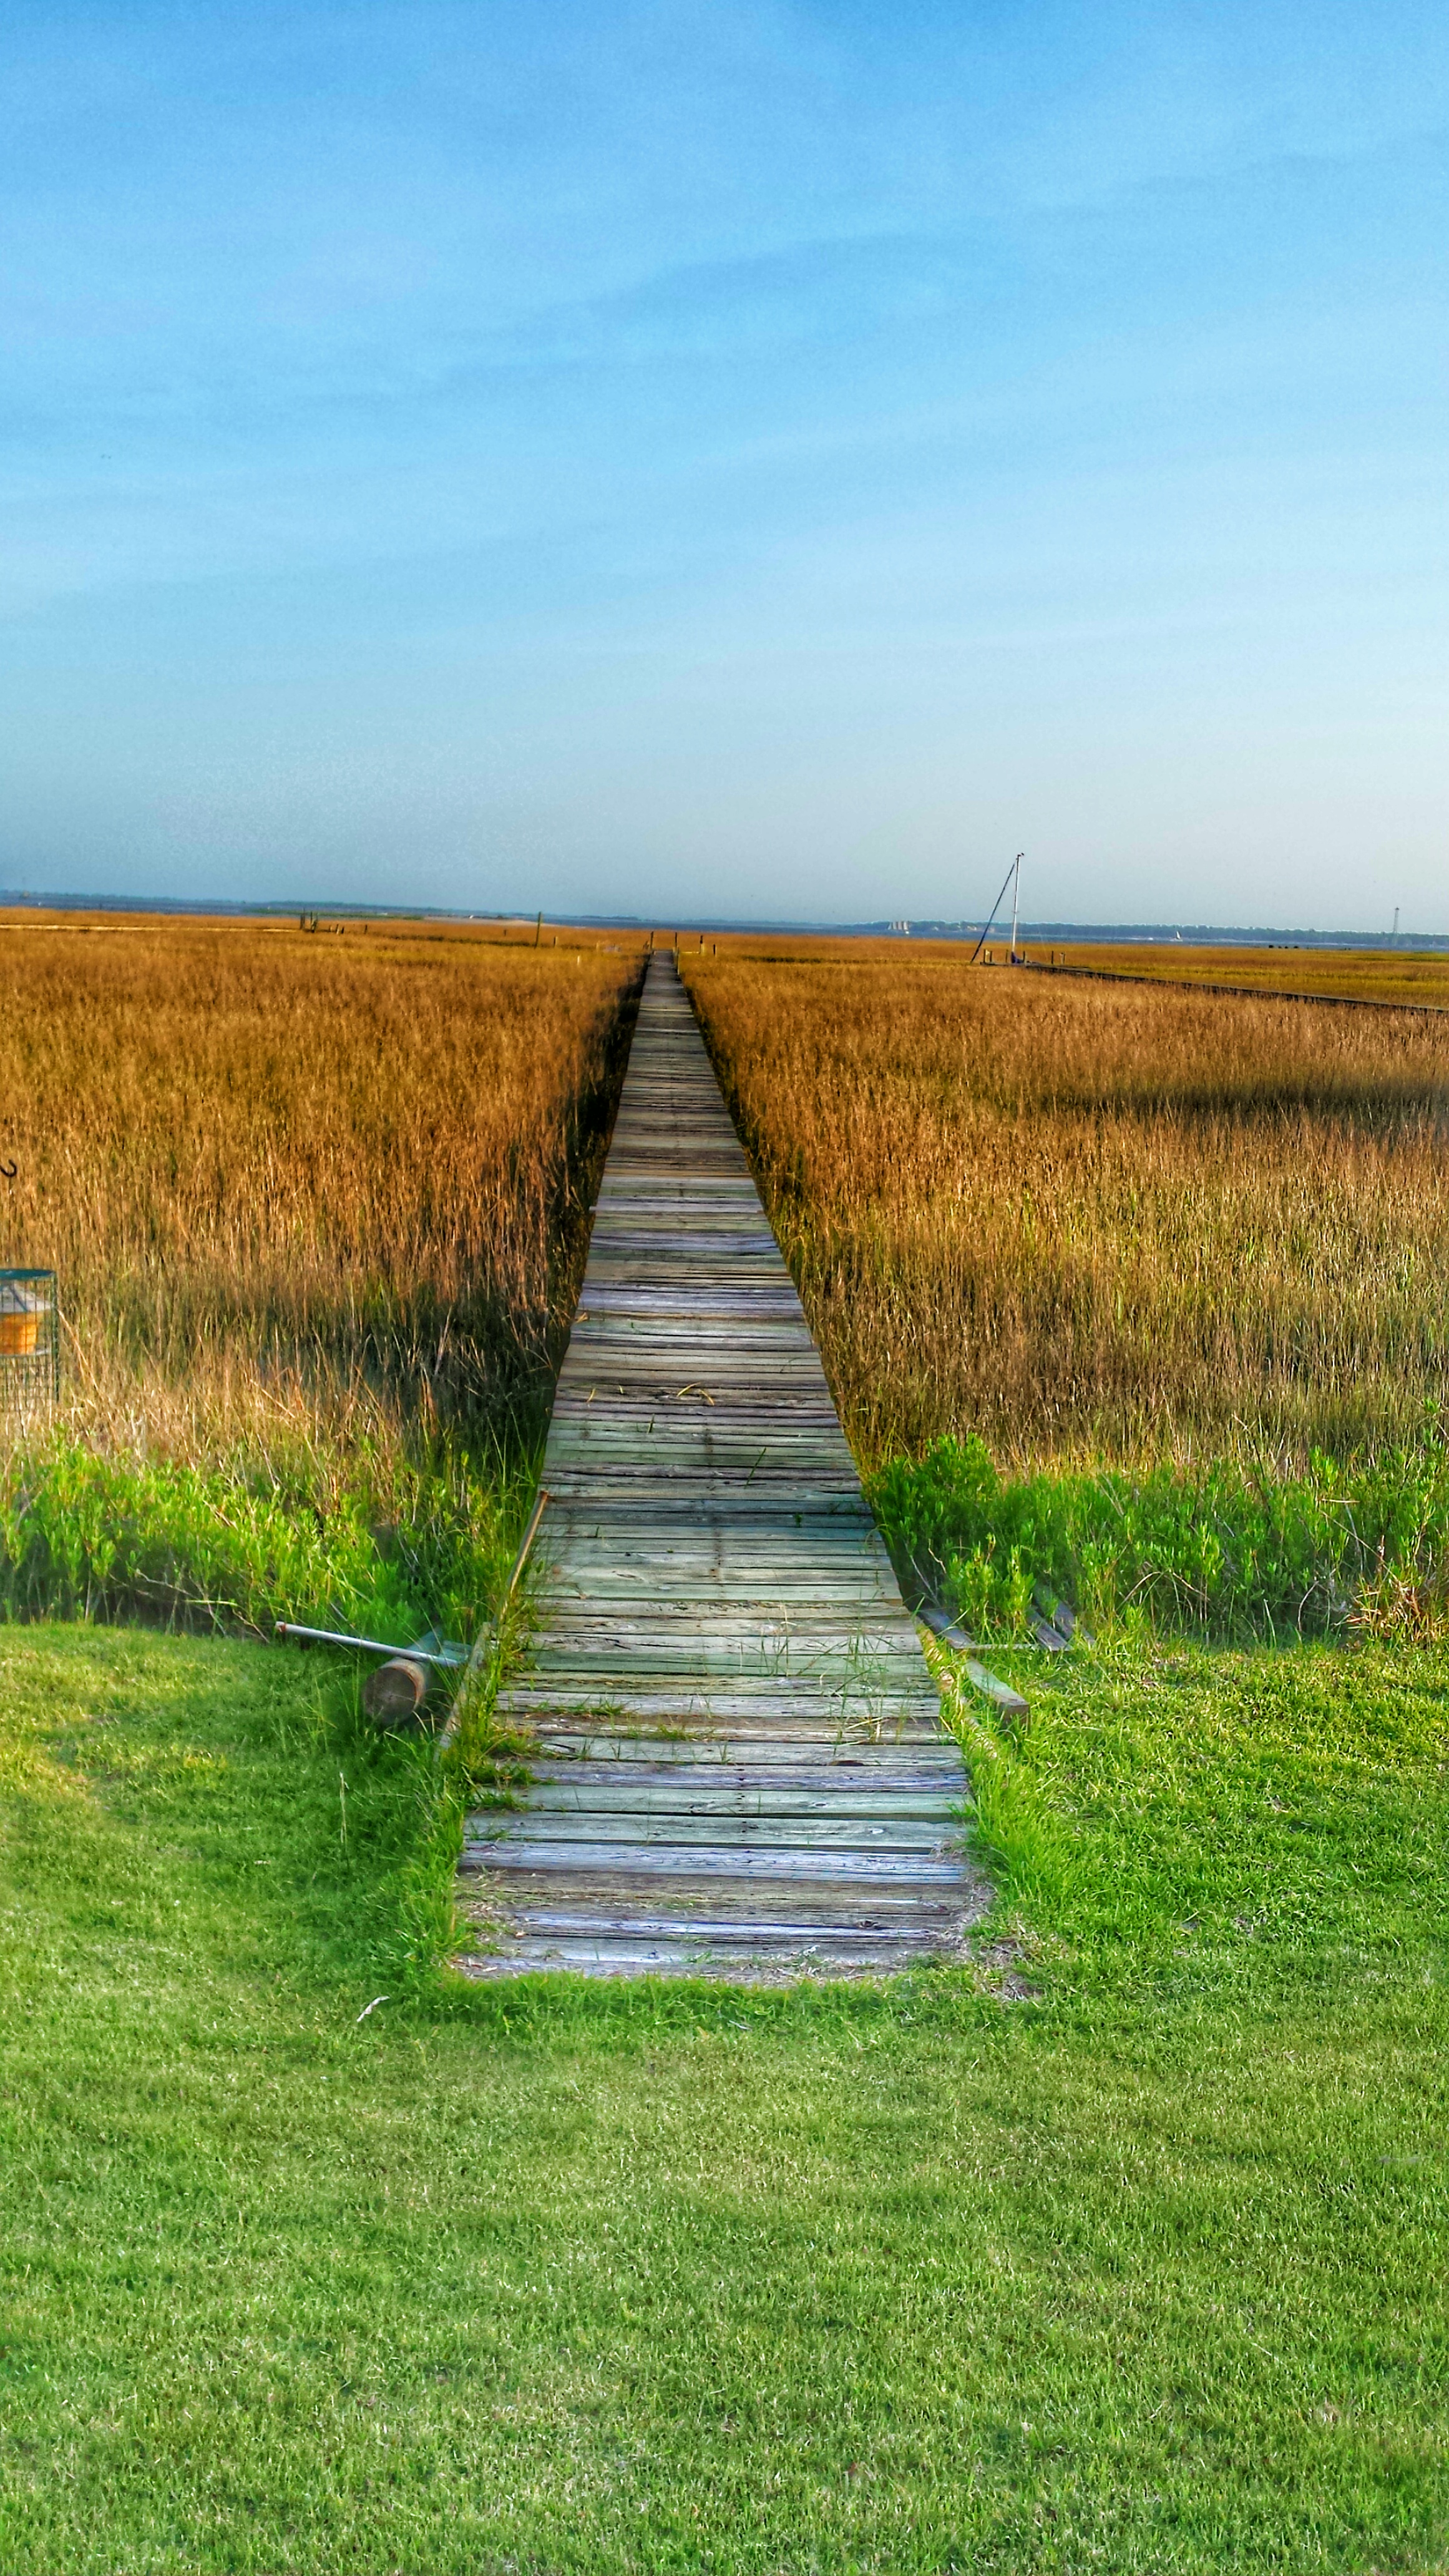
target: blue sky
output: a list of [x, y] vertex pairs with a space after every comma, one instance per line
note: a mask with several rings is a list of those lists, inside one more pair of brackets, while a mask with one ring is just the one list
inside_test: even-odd
[[970, 914], [1020, 846], [1032, 916], [1211, 920], [1449, 928], [1445, 764], [1447, 21], [1441, 9], [1302, 7], [706, 6], [74, 6], [13, 0], [0, 41], [2, 882], [13, 886], [819, 918]]

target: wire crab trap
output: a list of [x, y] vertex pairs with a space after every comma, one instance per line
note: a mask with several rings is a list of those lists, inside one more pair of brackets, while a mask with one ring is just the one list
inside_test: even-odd
[[27, 1421], [57, 1403], [60, 1387], [59, 1315], [56, 1274], [49, 1270], [0, 1269], [0, 1422], [13, 1425]]

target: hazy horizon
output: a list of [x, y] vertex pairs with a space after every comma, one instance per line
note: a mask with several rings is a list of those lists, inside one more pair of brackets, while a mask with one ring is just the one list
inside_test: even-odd
[[[990, 927], [992, 938], [1010, 937], [1010, 903], [987, 926], [980, 911], [976, 916], [855, 919], [809, 916], [563, 910], [530, 912], [518, 906], [498, 908], [429, 905], [425, 901], [369, 904], [342, 895], [318, 906], [301, 889], [291, 897], [249, 899], [193, 893], [183, 897], [57, 888], [48, 894], [0, 887], [0, 906], [107, 911], [144, 916], [149, 912], [206, 918], [286, 917], [319, 909], [323, 919], [434, 919], [542, 928], [577, 927], [682, 935], [889, 935], [970, 939]], [[1449, 930], [1402, 925], [1386, 930], [1367, 925], [1325, 930], [1309, 924], [1046, 920], [1022, 917], [1018, 929], [1022, 944], [1054, 938], [1086, 942], [1151, 941], [1189, 944], [1360, 944], [1366, 948], [1449, 947]]]
[[1252, 9], [963, 14], [943, 7], [517, 8], [38, 6], [21, 0], [4, 33], [7, 400], [0, 416], [7, 739], [0, 881], [46, 890], [812, 921], [980, 917], [1017, 847], [1034, 919], [1288, 925], [1430, 931], [1445, 908], [1442, 239], [1447, 28], [1427, 10]]

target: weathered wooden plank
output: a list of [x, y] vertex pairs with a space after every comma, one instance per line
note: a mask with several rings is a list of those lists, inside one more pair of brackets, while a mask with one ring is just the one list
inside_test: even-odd
[[747, 1940], [758, 1930], [767, 1938], [925, 1938], [933, 1944], [961, 1935], [960, 1891], [818, 1882], [668, 1879], [653, 1883], [639, 1877], [517, 1872], [470, 1895], [468, 1881], [460, 1881], [462, 1914], [480, 1926], [497, 1918], [501, 1893], [504, 1922], [561, 1932], [651, 1930], [659, 1937], [721, 1936]]
[[660, 1687], [694, 1674], [704, 1684], [736, 1687], [758, 1680], [828, 1690], [910, 1691], [916, 1680], [915, 1659], [894, 1640], [864, 1635], [851, 1639], [843, 1621], [833, 1640], [817, 1633], [762, 1635], [758, 1627], [732, 1628], [723, 1612], [716, 1619], [702, 1604], [694, 1617], [671, 1623], [569, 1619], [562, 1612], [532, 1648], [532, 1670], [556, 1680], [568, 1672], [627, 1671]]
[[656, 1731], [629, 1732], [612, 1723], [580, 1724], [576, 1729], [552, 1719], [539, 1724], [536, 1733], [538, 1771], [546, 1775], [551, 1762], [725, 1764], [745, 1769], [787, 1767], [818, 1779], [838, 1769], [847, 1771], [889, 1760], [909, 1760], [912, 1767], [938, 1763], [944, 1776], [959, 1785], [963, 1777], [959, 1755], [934, 1726], [907, 1730], [902, 1739], [883, 1745], [855, 1742], [825, 1729], [784, 1734], [776, 1723], [749, 1732], [722, 1730], [662, 1735]]
[[601, 1885], [597, 1900], [578, 1881], [565, 1892], [572, 1902], [556, 1901], [551, 1894], [534, 1899], [519, 1882], [512, 1882], [513, 1920], [539, 1936], [738, 1942], [757, 1937], [769, 1942], [874, 1945], [910, 1938], [911, 1924], [918, 1922], [938, 1939], [955, 1931], [956, 1917], [949, 1901], [909, 1893], [872, 1895], [859, 1921], [833, 1909], [830, 1892], [812, 1891], [798, 1909], [794, 1901], [766, 1906], [746, 1889], [726, 1888], [718, 1914], [695, 1911], [681, 1885], [673, 1882], [663, 1893], [671, 1900], [669, 1910], [654, 1907], [635, 1884]]
[[[688, 1753], [691, 1759], [709, 1759], [714, 1755], [746, 1769], [786, 1766], [796, 1769], [803, 1782], [840, 1760], [889, 1756], [913, 1761], [933, 1759], [940, 1739], [921, 1726], [881, 1743], [831, 1732], [802, 1730], [783, 1743], [766, 1726], [751, 1734], [739, 1720], [730, 1727], [698, 1727], [669, 1736], [643, 1732], [630, 1734], [627, 1719], [575, 1724], [547, 1716], [535, 1723], [539, 1760], [546, 1763], [657, 1761], [673, 1750]], [[942, 1783], [960, 1796], [963, 1775], [958, 1755], [954, 1769]]]
[[812, 1763], [803, 1782], [787, 1768], [713, 1763], [629, 1764], [601, 1760], [548, 1765], [537, 1761], [531, 1766], [530, 1809], [554, 1806], [663, 1810], [678, 1806], [691, 1813], [726, 1812], [746, 1800], [755, 1812], [827, 1814], [848, 1807], [851, 1812], [956, 1815], [960, 1807], [959, 1783], [942, 1773], [903, 1765], [879, 1765], [857, 1775], [841, 1766], [839, 1779], [830, 1779], [831, 1766]]
[[931, 1685], [873, 1689], [868, 1681], [842, 1682], [800, 1674], [781, 1680], [769, 1675], [700, 1676], [693, 1684], [688, 1676], [634, 1675], [627, 1658], [590, 1666], [577, 1664], [545, 1672], [540, 1668], [512, 1685], [507, 1695], [510, 1702], [587, 1713], [604, 1701], [612, 1708], [662, 1720], [681, 1707], [720, 1719], [734, 1712], [751, 1717], [772, 1715], [782, 1731], [788, 1731], [792, 1716], [819, 1722], [826, 1712], [846, 1710], [862, 1724], [871, 1712], [929, 1715], [932, 1724], [938, 1720], [938, 1702]]
[[[779, 1985], [810, 1974], [862, 1980], [882, 1977], [921, 1962], [920, 1944], [886, 1936], [808, 1943], [796, 1938], [777, 1943], [762, 1939], [640, 1942], [625, 1936], [530, 1936], [522, 1931], [504, 1952], [470, 1957], [459, 1963], [470, 1978], [484, 1981], [527, 1974], [567, 1972], [587, 1976], [617, 1978], [688, 1976], [720, 1984]], [[961, 1956], [961, 1944], [943, 1939], [938, 1954], [944, 1958]]]
[[743, 1851], [795, 1850], [806, 1844], [813, 1856], [854, 1854], [887, 1862], [910, 1855], [947, 1856], [955, 1844], [950, 1820], [894, 1811], [907, 1801], [879, 1801], [873, 1808], [839, 1815], [756, 1814], [748, 1800], [726, 1800], [700, 1814], [669, 1807], [588, 1804], [576, 1810], [556, 1798], [543, 1804], [533, 1799], [516, 1815], [475, 1818], [464, 1844], [465, 1855], [485, 1861], [503, 1843], [515, 1854], [541, 1843], [604, 1845], [617, 1852], [643, 1844], [712, 1851], [727, 1837], [731, 1848]]
[[[623, 1759], [641, 1776], [697, 1776], [702, 1783], [751, 1782], [799, 1788], [798, 1763], [808, 1759], [812, 1780], [823, 1788], [860, 1789], [878, 1781], [903, 1786], [962, 1777], [956, 1746], [939, 1736], [906, 1748], [843, 1745], [832, 1759], [823, 1759], [815, 1745], [799, 1751], [796, 1737], [777, 1731], [749, 1741], [751, 1749], [737, 1757], [714, 1741], [705, 1744], [686, 1737], [651, 1738], [630, 1736], [607, 1739], [609, 1750], [590, 1762], [589, 1769], [601, 1779], [617, 1773]], [[581, 1766], [571, 1754], [553, 1762], [540, 1750], [530, 1762], [534, 1780], [572, 1777]], [[774, 1767], [760, 1754], [760, 1745], [774, 1748]]]
[[563, 1873], [605, 1868], [614, 1874], [666, 1879], [678, 1875], [709, 1879], [815, 1881], [905, 1887], [957, 1886], [962, 1882], [961, 1864], [954, 1854], [940, 1859], [927, 1852], [883, 1850], [879, 1853], [822, 1847], [816, 1839], [791, 1847], [752, 1847], [739, 1837], [709, 1845], [534, 1838], [521, 1833], [481, 1843], [465, 1841], [459, 1867], [506, 1874], [517, 1869]]
[[843, 1616], [833, 1621], [805, 1617], [764, 1627], [757, 1616], [743, 1616], [727, 1602], [711, 1603], [702, 1599], [681, 1608], [655, 1600], [638, 1616], [632, 1604], [572, 1608], [561, 1599], [552, 1604], [546, 1639], [535, 1647], [535, 1662], [592, 1661], [620, 1652], [629, 1655], [631, 1670], [677, 1669], [682, 1663], [708, 1674], [760, 1667], [781, 1676], [798, 1671], [856, 1673], [863, 1668], [900, 1662], [914, 1675], [919, 1658], [909, 1642], [882, 1625], [869, 1628]]
[[[891, 1593], [883, 1581], [884, 1567], [864, 1567], [859, 1584], [851, 1580], [849, 1558], [812, 1580], [809, 1568], [793, 1569], [787, 1578], [735, 1551], [642, 1548], [632, 1551], [628, 1562], [615, 1547], [595, 1546], [587, 1536], [573, 1542], [566, 1571], [556, 1568], [538, 1596], [555, 1601], [608, 1599], [608, 1585], [619, 1587], [616, 1598], [628, 1599], [630, 1586], [648, 1585], [648, 1599], [661, 1602], [718, 1595], [724, 1587], [741, 1620], [753, 1615], [756, 1604], [762, 1616], [775, 1612], [775, 1624], [789, 1620], [793, 1602], [808, 1610], [810, 1604], [891, 1604]], [[831, 1562], [822, 1555], [822, 1570]]]

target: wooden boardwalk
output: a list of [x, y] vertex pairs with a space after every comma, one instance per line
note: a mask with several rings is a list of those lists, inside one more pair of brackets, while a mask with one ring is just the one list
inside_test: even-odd
[[550, 1493], [538, 1633], [527, 1673], [500, 1701], [500, 1715], [535, 1739], [532, 1784], [517, 1811], [480, 1811], [469, 1818], [458, 1892], [477, 1945], [458, 1964], [483, 1979], [554, 1968], [608, 1975], [692, 1974], [771, 1983], [798, 1973], [865, 1975], [960, 1951], [963, 1930], [989, 1893], [962, 1853], [963, 1763], [939, 1724], [936, 1691], [862, 1492], [796, 1292], [772, 1234], [672, 959], [651, 966], [597, 1209], [580, 1305], [557, 1391], [543, 1477]]

